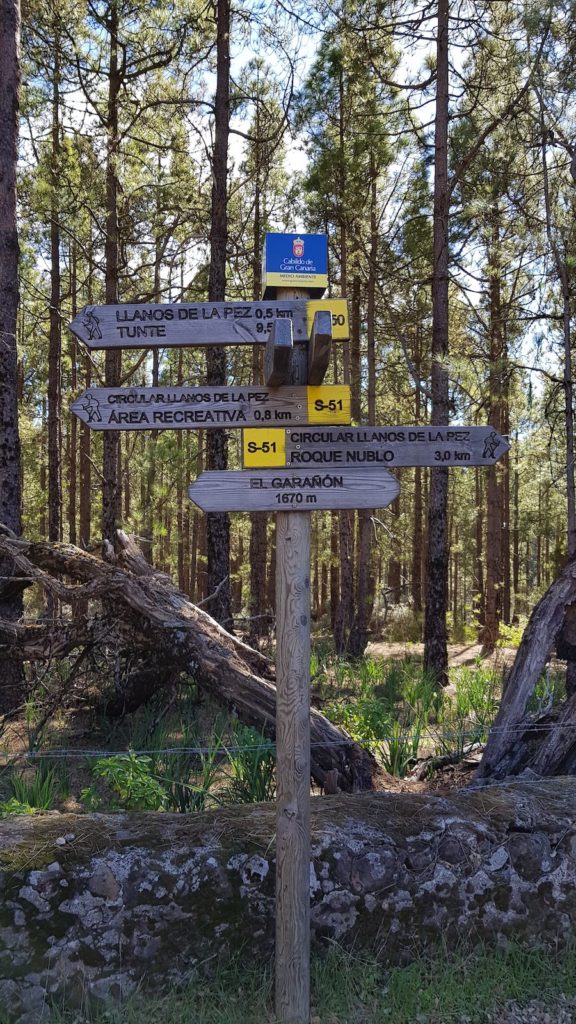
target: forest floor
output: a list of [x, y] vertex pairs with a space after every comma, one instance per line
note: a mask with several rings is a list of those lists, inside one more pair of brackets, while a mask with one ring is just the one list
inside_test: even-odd
[[[165, 696], [116, 723], [86, 708], [83, 691], [66, 711], [60, 710], [41, 732], [30, 760], [25, 760], [31, 731], [43, 720], [42, 705], [32, 703], [11, 728], [11, 754], [23, 754], [23, 762], [0, 769], [0, 800], [21, 804], [70, 811], [129, 809], [201, 810], [231, 802], [272, 799], [274, 788], [274, 753], [258, 734], [243, 727], [193, 688], [182, 693], [167, 715]], [[482, 754], [482, 745], [496, 713], [503, 675], [515, 659], [515, 648], [500, 648], [487, 658], [478, 644], [451, 644], [449, 649], [450, 683], [439, 702], [422, 669], [422, 644], [373, 642], [359, 664], [315, 651], [312, 675], [314, 704], [374, 750], [379, 762], [375, 783], [377, 790], [447, 795], [471, 782]], [[390, 969], [338, 951], [315, 962], [311, 1024], [576, 1024], [576, 948], [550, 955], [535, 951], [487, 950], [461, 956], [453, 950], [445, 963], [417, 962], [407, 967]], [[189, 992], [164, 998], [142, 994], [105, 1016], [113, 1024], [151, 1024], [160, 1017], [168, 1024], [180, 1024], [192, 1014], [196, 1024], [274, 1024], [269, 970], [248, 980], [243, 967], [242, 976], [198, 980]], [[461, 751], [455, 763], [432, 766], [426, 778], [418, 778], [425, 755], [446, 753], [451, 742]], [[46, 1019], [48, 1024], [95, 1024], [103, 1019], [63, 1010]], [[563, 666], [554, 666], [550, 677], [562, 692]], [[186, 748], [198, 746], [208, 751], [200, 756], [185, 755]], [[146, 751], [146, 758], [114, 752]], [[394, 758], [400, 774], [385, 770]], [[68, 747], [67, 755], [53, 756]]]
[[[463, 756], [457, 763], [439, 768], [422, 781], [409, 775], [402, 778], [390, 774], [379, 767], [374, 782], [376, 790], [387, 791], [448, 794], [469, 784], [481, 760], [483, 747], [474, 752]], [[448, 645], [448, 658], [450, 669], [482, 667], [498, 675], [505, 672], [511, 667], [517, 652], [517, 647], [499, 647], [487, 655], [480, 643], [456, 643]], [[414, 642], [396, 642], [376, 641], [369, 644], [366, 652], [368, 657], [382, 659], [391, 662], [423, 658], [425, 644]], [[445, 692], [453, 698], [456, 694], [456, 687], [451, 682]]]
[[[472, 667], [478, 664], [497, 670], [509, 668], [513, 662], [518, 648], [506, 647], [499, 647], [489, 654], [485, 654], [481, 644], [473, 643], [448, 644], [448, 658], [450, 667]], [[400, 660], [409, 657], [423, 657], [424, 644], [412, 642], [394, 643], [382, 641], [376, 641], [368, 645], [367, 652], [369, 656], [381, 658], [388, 660]]]
[[[270, 799], [274, 791], [274, 750], [258, 749], [263, 737], [244, 727], [199, 693], [184, 691], [170, 710], [164, 695], [123, 720], [108, 720], [104, 712], [91, 712], [84, 701], [95, 682], [87, 679], [67, 708], [58, 707], [45, 723], [41, 687], [39, 702], [31, 701], [2, 737], [0, 747], [23, 761], [0, 770], [0, 803], [16, 796], [23, 805], [38, 806], [37, 780], [42, 786], [40, 806], [69, 811], [102, 809], [118, 806], [120, 790], [124, 790], [124, 806], [134, 806], [132, 792], [126, 797], [124, 776], [129, 770], [132, 789], [145, 785], [144, 805], [155, 810], [155, 801], [168, 810], [199, 810], [231, 801], [236, 793], [240, 801]], [[318, 640], [312, 674], [312, 703], [336, 724], [342, 725], [358, 742], [374, 751], [378, 765], [374, 780], [375, 789], [385, 791], [447, 794], [470, 783], [482, 755], [482, 746], [497, 709], [503, 674], [514, 660], [515, 648], [499, 648], [487, 658], [477, 643], [449, 645], [450, 684], [441, 694], [443, 706], [435, 705], [435, 694], [422, 669], [423, 644], [376, 641], [370, 644], [365, 658], [358, 663], [336, 658]], [[462, 754], [451, 763], [423, 763], [423, 758], [451, 753], [455, 747]], [[126, 766], [123, 751], [142, 752], [149, 760]], [[200, 759], [180, 754], [177, 748], [206, 748]], [[156, 781], [160, 775], [168, 796], [164, 801]], [[100, 757], [107, 757], [108, 769], [96, 764]], [[229, 752], [244, 745], [249, 748], [236, 755]]]

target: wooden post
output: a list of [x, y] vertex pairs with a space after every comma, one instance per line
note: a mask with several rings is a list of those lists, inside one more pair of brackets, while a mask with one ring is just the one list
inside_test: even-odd
[[[277, 712], [276, 717], [277, 777], [276, 826], [276, 942], [275, 1001], [276, 1015], [280, 1024], [309, 1024], [310, 1014], [310, 625], [310, 553], [311, 513], [290, 511], [277, 513], [276, 586], [277, 638], [276, 655]], [[306, 345], [295, 344], [290, 377], [287, 383], [305, 385], [308, 377], [308, 353]], [[278, 289], [278, 298], [306, 298], [309, 294], [301, 289]]]
[[290, 381], [293, 350], [293, 337], [292, 324], [290, 320], [276, 319], [273, 323], [272, 328], [266, 345], [264, 357], [264, 384], [269, 387], [277, 387]]
[[313, 386], [317, 386], [321, 384], [328, 369], [332, 346], [332, 317], [330, 311], [318, 311], [315, 315], [309, 345], [308, 372], [308, 383]]

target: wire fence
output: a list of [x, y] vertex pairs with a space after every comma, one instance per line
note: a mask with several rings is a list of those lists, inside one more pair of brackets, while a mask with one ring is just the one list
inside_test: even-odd
[[[528, 732], [541, 734], [570, 731], [576, 733], [576, 722], [562, 722], [542, 723], [526, 721], [513, 726], [479, 725], [474, 729], [459, 731], [430, 730], [409, 732], [404, 730], [399, 734], [383, 735], [359, 742], [347, 737], [337, 740], [316, 741], [310, 744], [311, 750], [318, 749], [326, 750], [350, 747], [355, 741], [368, 748], [399, 743], [412, 744], [448, 743], [454, 741], [460, 746], [466, 739], [478, 743], [490, 734], [520, 736]], [[224, 756], [247, 752], [275, 752], [275, 740], [263, 738], [260, 742], [247, 744], [221, 743], [214, 745], [180, 746], [140, 748], [127, 747], [115, 750], [83, 748], [48, 748], [43, 750], [17, 751], [0, 750], [0, 761], [12, 761], [16, 757], [31, 759], [95, 759], [116, 757], [125, 755], [142, 756], [166, 756], [182, 754], [202, 756], [220, 755]]]

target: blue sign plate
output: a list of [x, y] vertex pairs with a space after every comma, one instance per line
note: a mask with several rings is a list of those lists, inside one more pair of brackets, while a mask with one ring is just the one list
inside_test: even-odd
[[263, 259], [263, 298], [276, 298], [278, 288], [294, 287], [306, 289], [311, 297], [322, 297], [328, 283], [328, 242], [326, 234], [286, 234], [270, 233], [265, 236]]

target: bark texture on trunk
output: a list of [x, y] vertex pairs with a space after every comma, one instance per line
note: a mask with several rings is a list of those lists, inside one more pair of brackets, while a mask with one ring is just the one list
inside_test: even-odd
[[[486, 572], [484, 598], [484, 623], [479, 637], [487, 653], [493, 651], [497, 642], [505, 604], [509, 615], [509, 569], [505, 572], [505, 563], [509, 566], [509, 531], [507, 527], [506, 508], [508, 504], [508, 454], [503, 460], [486, 468], [487, 481], [486, 550]], [[507, 403], [508, 399], [507, 366], [508, 359], [502, 291], [501, 213], [497, 197], [492, 204], [490, 215], [491, 225], [491, 240], [488, 254], [489, 272], [489, 422], [499, 434], [507, 434], [508, 422]]]
[[[116, 541], [119, 554], [115, 557], [109, 544], [106, 549], [113, 563], [106, 562], [71, 545], [38, 544], [0, 537], [0, 556], [12, 561], [17, 575], [36, 581], [62, 603], [73, 606], [82, 601], [99, 600], [112, 628], [119, 630], [131, 646], [153, 653], [156, 658], [193, 675], [198, 686], [219, 702], [235, 710], [240, 720], [273, 737], [275, 733], [276, 695], [273, 666], [267, 658], [230, 634], [209, 615], [192, 604], [172, 583], [169, 577], [153, 569], [132, 540], [119, 530]], [[319, 785], [325, 785], [328, 772], [337, 772], [338, 784], [343, 791], [354, 791], [372, 788], [373, 758], [316, 710], [311, 711], [312, 776]], [[83, 618], [76, 624], [64, 623], [59, 631], [42, 624], [18, 628], [7, 621], [0, 621], [0, 643], [8, 645], [12, 657], [45, 658], [70, 651], [87, 642], [86, 622]], [[74, 581], [73, 585], [63, 582], [67, 577]]]
[[60, 27], [58, 15], [54, 15], [54, 65], [53, 69], [50, 184], [51, 213], [50, 218], [50, 274], [51, 286], [49, 322], [48, 381], [48, 535], [50, 540], [57, 541], [61, 539], [62, 521], [62, 481], [61, 458], [62, 412], [61, 407], [61, 334], [60, 311], [61, 278], [60, 267], [60, 214], [58, 201], [60, 165]]
[[[448, 0], [439, 0], [437, 32], [437, 73], [435, 137], [434, 216], [433, 220], [432, 341], [431, 395], [432, 400], [431, 421], [433, 425], [445, 425], [448, 421], [448, 371], [447, 362], [449, 347], [448, 333], [449, 235], [448, 133], [449, 88], [448, 59], [449, 21]], [[424, 659], [425, 667], [442, 685], [447, 682], [448, 661], [447, 654], [448, 553], [447, 511], [448, 491], [448, 469], [431, 469], [428, 514], [428, 536], [424, 638], [425, 644]]]
[[[576, 552], [576, 505], [574, 451], [574, 394], [572, 368], [571, 325], [571, 307], [572, 287], [568, 265], [553, 231], [547, 159], [547, 146], [548, 134], [545, 123], [544, 105], [540, 96], [540, 120], [543, 178], [547, 237], [554, 259], [557, 275], [561, 286], [563, 305], [563, 332], [564, 366], [563, 377], [565, 398], [564, 403], [564, 416], [566, 439], [567, 534], [567, 551], [569, 558], [573, 558]], [[576, 695], [576, 663], [569, 661], [567, 671], [567, 693]]]
[[[227, 208], [227, 169], [230, 109], [230, 35], [231, 9], [229, 0], [217, 0], [216, 8], [217, 50], [216, 89], [214, 112], [214, 147], [212, 163], [211, 235], [208, 298], [214, 301], [224, 301], [226, 288], [226, 266], [228, 227]], [[233, 625], [232, 616], [230, 574], [230, 523], [228, 514], [220, 512], [206, 514], [208, 574], [207, 580], [209, 600], [207, 607], [214, 617], [229, 628]], [[212, 430], [207, 432], [207, 470], [227, 469], [228, 459], [226, 433], [221, 430]], [[226, 354], [224, 346], [209, 346], [206, 354], [207, 374], [206, 383], [212, 386], [224, 385], [226, 381]]]
[[[19, 252], [16, 209], [16, 174], [18, 151], [18, 121], [20, 78], [20, 9], [18, 0], [1, 0], [0, 7], [0, 153], [0, 522], [17, 536], [21, 529], [21, 468], [17, 402], [18, 386], [17, 350], [18, 272]], [[13, 574], [11, 562], [0, 555], [0, 615], [10, 621], [17, 621], [22, 611], [21, 588], [8, 579]], [[20, 667], [2, 654], [0, 658], [0, 713], [12, 710], [20, 701], [22, 676]]]
[[[119, 65], [119, 18], [117, 1], [113, 0], [110, 6], [108, 26], [110, 41], [107, 125], [106, 200], [105, 267], [105, 296], [107, 304], [116, 305], [119, 301], [119, 282], [118, 165], [120, 143], [119, 136], [119, 96], [122, 83], [122, 77]], [[119, 431], [106, 431], [103, 440], [102, 540], [112, 540], [121, 521], [121, 481], [119, 469], [120, 435]], [[119, 387], [121, 375], [121, 350], [107, 350], [105, 356], [105, 383], [107, 387]]]
[[[499, 712], [492, 729], [478, 773], [478, 780], [502, 778], [528, 768], [544, 776], [575, 772], [576, 768], [576, 699], [572, 696], [553, 715], [551, 707], [545, 706], [540, 712], [528, 713], [527, 708], [535, 687], [545, 672], [552, 648], [562, 631], [566, 614], [576, 602], [576, 562], [572, 561], [552, 584], [535, 607], [525, 631], [513, 665], [507, 678]], [[558, 655], [565, 658], [566, 653], [560, 646]]]

